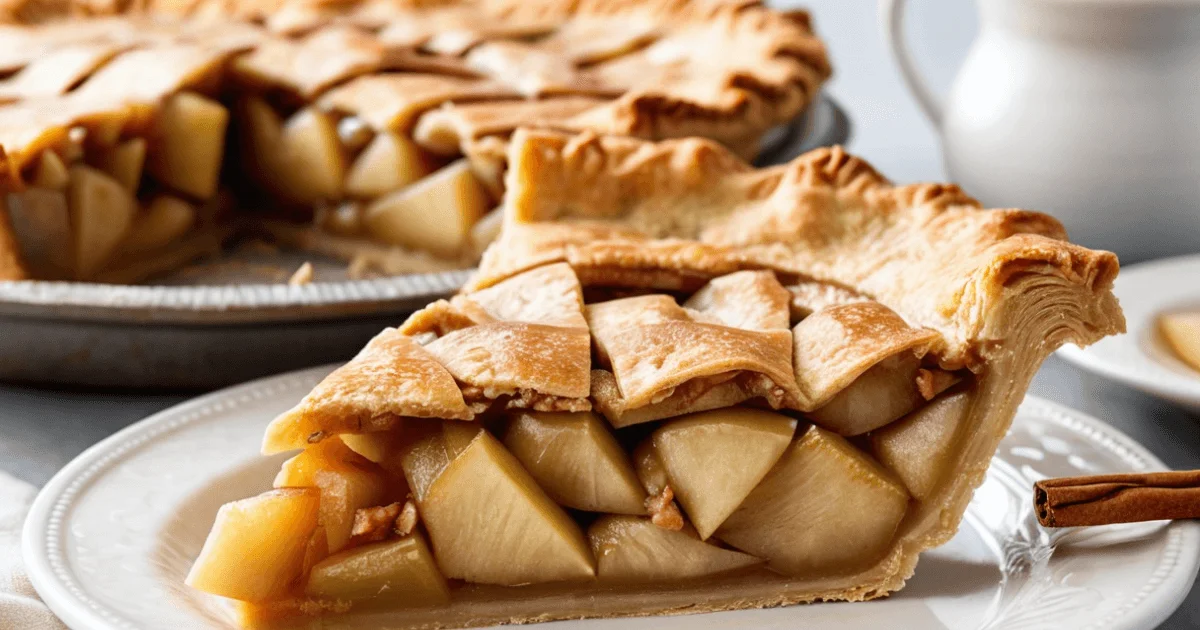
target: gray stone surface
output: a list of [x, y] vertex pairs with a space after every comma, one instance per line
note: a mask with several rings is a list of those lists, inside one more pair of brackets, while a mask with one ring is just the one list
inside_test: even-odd
[[[820, 33], [827, 38], [838, 74], [828, 89], [849, 112], [855, 126], [850, 148], [873, 162], [885, 174], [897, 181], [936, 180], [943, 176], [935, 135], [906, 93], [883, 48], [873, 3], [863, 0], [810, 0]], [[0, 384], [0, 468], [37, 485], [44, 484], [56, 470], [86, 448], [120, 428], [188, 397], [184, 394], [134, 394], [103, 391], [60, 391]], [[1176, 407], [1084, 373], [1052, 357], [1035, 380], [1032, 393], [1083, 410], [1125, 431], [1175, 468], [1200, 468], [1200, 418]], [[975, 31], [974, 7], [960, 0], [915, 0], [910, 26], [916, 56], [928, 70], [933, 85], [946, 89]], [[1195, 588], [1185, 603], [1161, 628], [1172, 630], [1200, 627], [1200, 592]]]

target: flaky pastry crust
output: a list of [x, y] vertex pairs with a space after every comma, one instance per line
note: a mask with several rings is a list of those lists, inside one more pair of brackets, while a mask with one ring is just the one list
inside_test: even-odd
[[[970, 393], [945, 476], [910, 505], [889, 547], [873, 564], [811, 577], [786, 577], [769, 572], [647, 587], [544, 585], [513, 592], [497, 587], [466, 585], [448, 609], [366, 618], [387, 627], [438, 627], [592, 617], [690, 613], [828, 600], [864, 601], [898, 590], [913, 573], [920, 553], [951, 539], [1037, 368], [1062, 343], [1086, 344], [1124, 330], [1124, 320], [1110, 288], [1118, 267], [1114, 255], [1069, 244], [1058, 222], [1042, 214], [1016, 210], [985, 210], [952, 185], [892, 186], [863, 162], [837, 148], [818, 150], [781, 167], [755, 170], [712, 142], [654, 142], [521, 131], [512, 145], [503, 236], [487, 253], [477, 278], [459, 296], [414, 315], [403, 329], [429, 337], [475, 328], [483, 340], [488, 326], [507, 318], [551, 321], [562, 330], [581, 330], [590, 336], [596, 358], [589, 401], [617, 427], [753, 400], [807, 414], [851, 386], [867, 369], [897, 357], [923, 361], [914, 386], [927, 401], [953, 386]], [[555, 359], [576, 371], [577, 349]], [[662, 291], [690, 294], [681, 304]], [[557, 364], [526, 367], [553, 374]]]

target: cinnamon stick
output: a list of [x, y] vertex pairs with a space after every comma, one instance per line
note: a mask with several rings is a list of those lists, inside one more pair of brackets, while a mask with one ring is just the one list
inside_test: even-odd
[[1071, 527], [1172, 519], [1200, 518], [1200, 470], [1187, 471], [1116, 474], [1048, 479], [1034, 483], [1035, 512], [1040, 523], [1047, 527]]

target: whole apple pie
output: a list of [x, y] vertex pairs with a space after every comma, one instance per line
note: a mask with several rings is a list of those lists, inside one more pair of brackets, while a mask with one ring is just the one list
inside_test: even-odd
[[901, 589], [921, 553], [950, 539], [1042, 359], [1064, 342], [1086, 344], [1124, 329], [1123, 317], [1110, 289], [1118, 268], [1114, 255], [1072, 245], [1052, 217], [1021, 210], [985, 210], [953, 185], [892, 186], [863, 162], [836, 148], [813, 151], [786, 165], [756, 170], [716, 142], [694, 139], [663, 142], [521, 130], [511, 139], [502, 232], [469, 287], [382, 333], [266, 429], [264, 453], [292, 451], [269, 492], [224, 506], [187, 580], [194, 588], [237, 600], [242, 623], [249, 626], [297, 623], [324, 615], [360, 615], [374, 628], [431, 628], [592, 617], [690, 613], [828, 600], [867, 600]]
[[217, 249], [233, 233], [249, 233], [306, 251], [344, 259], [356, 276], [470, 267], [499, 227], [499, 213], [490, 213], [501, 193], [507, 141], [516, 126], [660, 139], [687, 136], [711, 137], [743, 156], [754, 156], [765, 132], [794, 118], [808, 106], [831, 68], [804, 12], [779, 12], [746, 0], [169, 0], [0, 0], [0, 280], [29, 278], [130, 282], [171, 270]]

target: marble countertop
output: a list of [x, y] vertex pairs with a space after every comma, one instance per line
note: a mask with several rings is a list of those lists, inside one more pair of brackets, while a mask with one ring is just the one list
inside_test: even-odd
[[[849, 148], [873, 163], [881, 172], [897, 182], [944, 179], [935, 133], [910, 99], [884, 49], [873, 2], [836, 0], [809, 0], [801, 4], [811, 7], [819, 33], [828, 41], [837, 74], [827, 89], [848, 111], [855, 129]], [[91, 445], [120, 428], [191, 396], [187, 393], [119, 393], [108, 391], [65, 391], [0, 384], [0, 468], [36, 485], [42, 485], [62, 466]], [[1113, 425], [1137, 439], [1173, 468], [1200, 468], [1200, 418], [1168, 404], [1082, 372], [1055, 357], [1050, 359], [1036, 378], [1030, 393], [1080, 409]], [[946, 89], [976, 30], [973, 4], [955, 0], [915, 0], [910, 21], [914, 53], [936, 87]], [[1198, 587], [1162, 628], [1172, 630], [1200, 627], [1200, 591]]]

